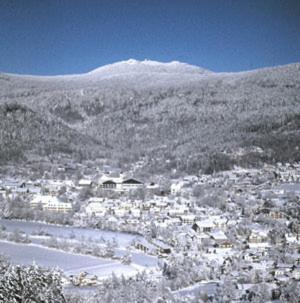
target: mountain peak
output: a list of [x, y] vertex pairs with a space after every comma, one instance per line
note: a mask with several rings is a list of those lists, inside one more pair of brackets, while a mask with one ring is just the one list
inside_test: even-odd
[[131, 64], [137, 64], [141, 62], [142, 61], [139, 61], [135, 59], [131, 59], [133, 58], [126, 60], [128, 61], [123, 61], [124, 63]]
[[197, 74], [201, 74], [212, 73], [207, 70], [200, 67], [177, 61], [165, 62], [160, 62], [147, 59], [141, 61], [134, 59], [130, 59], [122, 61], [100, 67], [91, 71], [86, 74], [91, 75], [99, 75], [97, 76], [106, 75], [126, 74], [139, 73], [168, 73], [172, 74], [177, 73], [184, 73], [188, 74], [190, 73]]
[[130, 58], [130, 59], [114, 63], [115, 64], [128, 64], [132, 65], [136, 64], [149, 65], [184, 65], [188, 65], [188, 64], [177, 61], [165, 62], [161, 62], [153, 60], [147, 59], [142, 60], [138, 60]]
[[148, 59], [140, 60], [132, 59], [132, 58], [127, 60], [118, 62], [116, 63], [122, 63], [134, 65], [135, 64], [150, 65], [154, 66], [161, 65], [170, 65], [188, 65], [188, 64], [177, 61], [165, 62], [161, 62], [153, 60]]

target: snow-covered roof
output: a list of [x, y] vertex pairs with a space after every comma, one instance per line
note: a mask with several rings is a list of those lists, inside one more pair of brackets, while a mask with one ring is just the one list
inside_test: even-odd
[[212, 231], [210, 234], [213, 239], [218, 240], [227, 240], [227, 237], [223, 231], [219, 230], [214, 230], [216, 231]]
[[198, 227], [215, 227], [215, 224], [211, 218], [208, 218], [203, 220], [197, 221], [194, 223], [197, 224]]
[[98, 182], [101, 184], [105, 183], [108, 184], [107, 182], [113, 182], [117, 184], [119, 184], [123, 182], [123, 178], [121, 177], [113, 177], [104, 175], [100, 178], [99, 178]]
[[92, 183], [92, 181], [88, 179], [80, 179], [78, 183], [80, 185], [91, 185]]
[[100, 197], [93, 197], [89, 198], [88, 202], [90, 202], [99, 203], [104, 201], [104, 198]]
[[191, 214], [186, 214], [188, 215], [181, 215], [180, 218], [184, 220], [194, 220], [196, 216]]
[[149, 249], [150, 250], [156, 250], [157, 248], [156, 246], [150, 243], [146, 240], [144, 238], [140, 238], [136, 240], [135, 243], [136, 245], [139, 244]]
[[156, 246], [163, 249], [171, 249], [171, 245], [170, 247], [169, 245], [165, 243], [160, 240], [156, 239], [152, 240], [152, 243]]

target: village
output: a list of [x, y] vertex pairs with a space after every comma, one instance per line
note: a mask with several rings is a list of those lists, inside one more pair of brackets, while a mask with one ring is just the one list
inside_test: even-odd
[[[205, 281], [212, 281], [216, 283], [226, 276], [232, 289], [232, 301], [251, 296], [251, 288], [264, 284], [266, 296], [275, 299], [279, 297], [282, 284], [292, 281], [300, 281], [300, 164], [265, 165], [259, 169], [248, 169], [237, 167], [232, 170], [206, 175], [167, 178], [162, 176], [146, 180], [135, 176], [133, 171], [127, 173], [116, 167], [106, 165], [91, 174], [81, 175], [77, 180], [67, 177], [52, 179], [46, 177], [30, 181], [16, 178], [4, 178], [0, 181], [1, 207], [1, 217], [11, 219], [41, 220], [51, 223], [65, 224], [134, 234], [142, 236], [131, 244], [131, 249], [161, 258], [161, 274], [170, 279], [176, 278], [176, 270], [182, 269], [190, 273], [186, 286]], [[199, 266], [193, 269], [187, 260]]]

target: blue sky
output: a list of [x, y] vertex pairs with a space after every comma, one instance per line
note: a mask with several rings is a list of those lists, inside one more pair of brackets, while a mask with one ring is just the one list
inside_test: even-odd
[[106, 64], [131, 58], [140, 60], [149, 59], [166, 62], [176, 60], [204, 67], [216, 71], [238, 71], [290, 63], [300, 61], [300, 0], [205, 0], [53, 0], [0, 0], [0, 71], [15, 73], [54, 75], [55, 74], [82, 73]]

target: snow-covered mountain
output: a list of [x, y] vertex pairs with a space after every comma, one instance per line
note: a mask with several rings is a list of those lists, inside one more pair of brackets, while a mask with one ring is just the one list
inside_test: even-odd
[[119, 62], [101, 67], [94, 70], [86, 74], [92, 76], [105, 77], [111, 75], [129, 74], [133, 73], [135, 74], [146, 73], [155, 74], [159, 73], [172, 74], [180, 74], [184, 73], [191, 74], [207, 74], [211, 72], [199, 67], [176, 61], [165, 63], [154, 61], [148, 60], [140, 61], [132, 59], [127, 60]]
[[5, 84], [9, 85], [7, 88], [10, 92], [12, 84], [15, 89], [29, 87], [37, 85], [41, 87], [54, 89], [66, 87], [70, 88], [79, 86], [84, 87], [94, 85], [107, 87], [108, 86], [119, 85], [121, 80], [121, 86], [129, 86], [137, 88], [148, 86], [166, 86], [175, 85], [183, 82], [192, 81], [196, 81], [214, 73], [203, 68], [175, 61], [164, 63], [148, 60], [141, 61], [130, 59], [126, 61], [122, 61], [100, 67], [86, 73], [78, 74], [50, 76], [17, 75], [11, 74], [0, 74], [0, 80], [9, 77], [11, 82], [2, 82], [2, 92], [5, 92]]
[[[277, 67], [237, 73], [216, 73], [191, 65], [174, 61], [169, 63], [162, 63], [148, 60], [140, 61], [131, 59], [101, 67], [82, 75], [53, 76], [48, 77], [0, 74], [0, 140], [6, 144], [5, 154], [6, 159], [14, 154], [13, 150], [18, 146], [20, 154], [43, 154], [64, 152], [82, 157], [110, 156], [125, 161], [135, 161], [142, 156], [160, 162], [162, 167], [165, 159], [169, 159], [169, 166], [179, 166], [183, 169], [198, 169], [223, 160], [225, 151], [231, 158], [226, 160], [223, 169], [231, 160], [236, 161], [233, 151], [241, 147], [246, 148], [253, 145], [263, 147], [264, 153], [257, 156], [264, 161], [282, 160], [286, 157], [297, 158], [296, 148], [299, 142], [300, 106], [300, 63]], [[278, 150], [288, 138], [288, 153]], [[30, 136], [33, 132], [38, 139], [34, 140]], [[28, 120], [36, 119], [37, 123], [32, 123]]]

